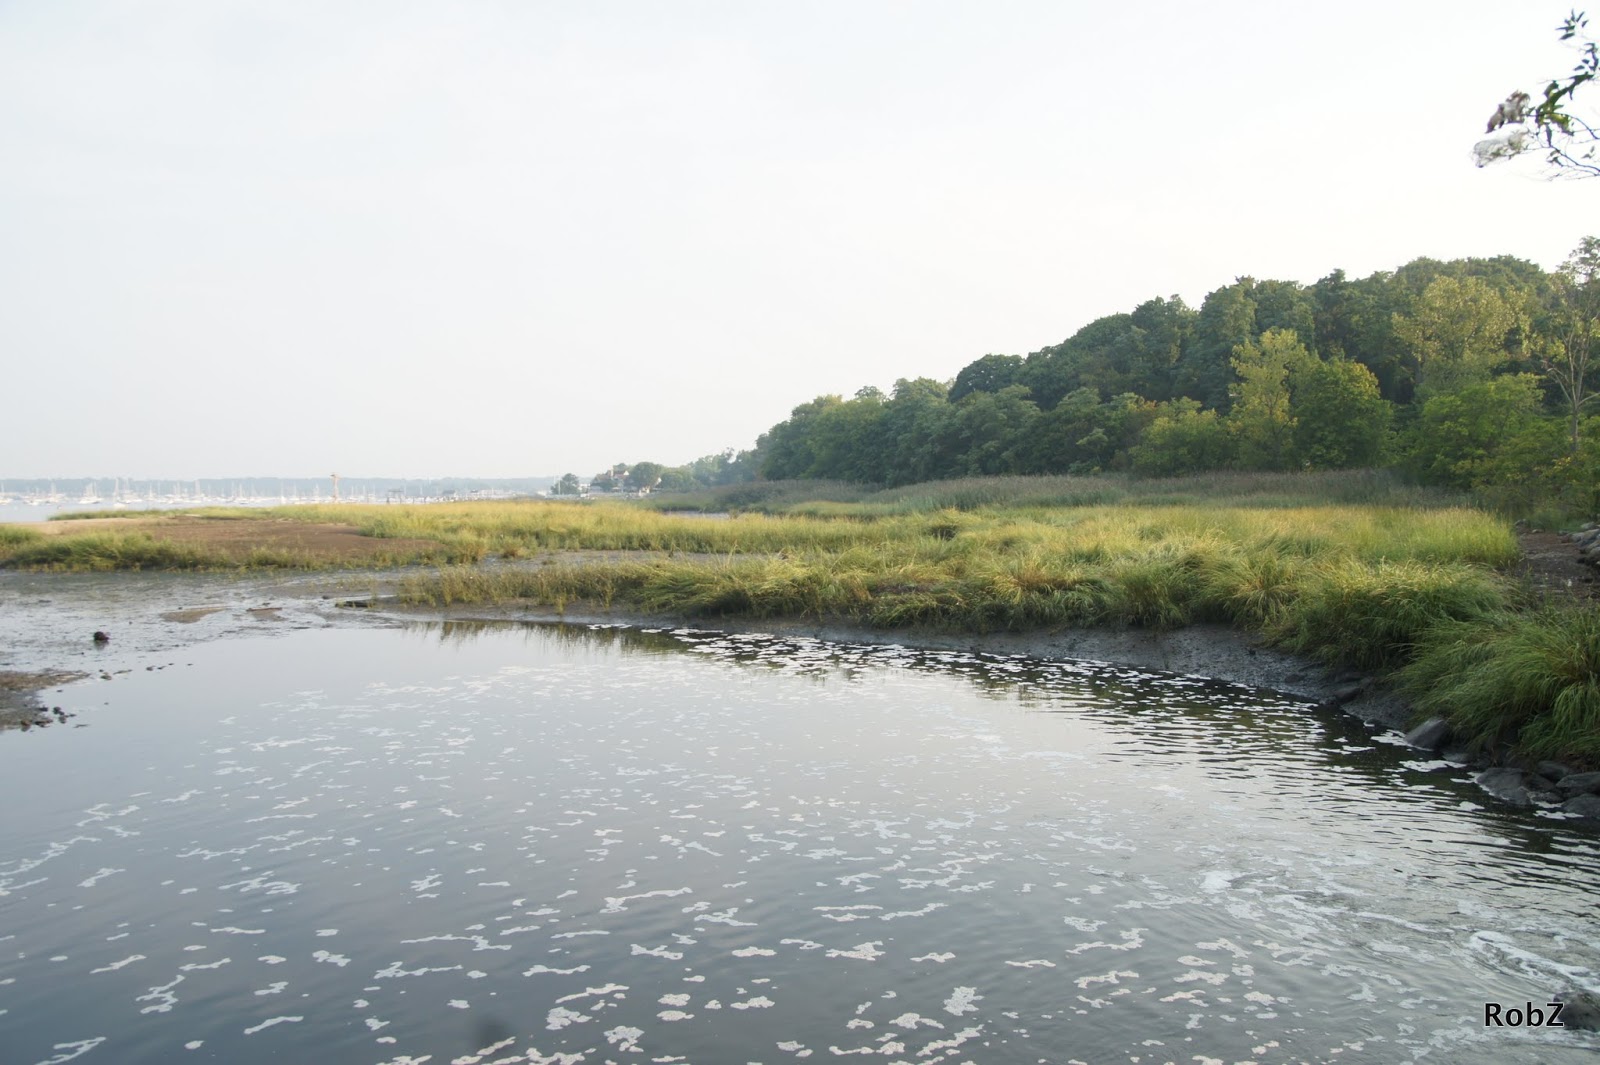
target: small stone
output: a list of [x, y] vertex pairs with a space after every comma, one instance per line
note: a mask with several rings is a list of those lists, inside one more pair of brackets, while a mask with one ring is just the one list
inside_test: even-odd
[[1436, 751], [1443, 747], [1450, 734], [1450, 727], [1442, 718], [1434, 717], [1413, 729], [1405, 735], [1405, 742], [1414, 747], [1432, 751]]
[[1563, 796], [1570, 797], [1585, 794], [1600, 793], [1600, 771], [1581, 773], [1570, 773], [1562, 777], [1556, 786]]
[[1573, 1029], [1600, 1030], [1600, 994], [1585, 990], [1574, 990], [1556, 994], [1555, 999], [1563, 1004], [1560, 1021], [1565, 1027]]
[[1530, 805], [1531, 801], [1524, 783], [1525, 776], [1521, 770], [1505, 768], [1496, 768], [1480, 773], [1476, 778], [1476, 782], [1493, 796], [1513, 805], [1522, 806]]
[[1537, 773], [1553, 781], [1558, 781], [1570, 774], [1571, 770], [1566, 766], [1560, 763], [1552, 761], [1540, 761], [1534, 768]]
[[103, 631], [98, 630], [93, 633], [92, 638], [93, 642], [97, 644], [104, 644], [110, 641], [110, 635]]
[[1567, 812], [1575, 814], [1586, 819], [1600, 821], [1600, 796], [1590, 795], [1581, 795], [1563, 802], [1562, 809]]

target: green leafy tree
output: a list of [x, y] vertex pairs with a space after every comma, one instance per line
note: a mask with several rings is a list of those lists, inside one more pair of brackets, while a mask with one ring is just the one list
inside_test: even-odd
[[1221, 409], [1227, 407], [1232, 379], [1231, 361], [1235, 348], [1252, 342], [1259, 334], [1256, 316], [1257, 304], [1252, 294], [1255, 284], [1253, 278], [1243, 277], [1230, 286], [1218, 289], [1207, 295], [1197, 315], [1190, 338], [1183, 351], [1175, 371], [1174, 392], [1200, 401], [1203, 406]]
[[1216, 410], [1202, 408], [1198, 401], [1183, 396], [1162, 405], [1140, 440], [1130, 451], [1131, 466], [1137, 473], [1153, 476], [1176, 475], [1224, 468], [1232, 462], [1233, 442], [1226, 423]]
[[1293, 437], [1297, 422], [1292, 406], [1289, 380], [1292, 372], [1301, 371], [1314, 359], [1292, 330], [1272, 329], [1262, 334], [1259, 343], [1246, 343], [1236, 348], [1231, 364], [1238, 379], [1231, 389], [1233, 401], [1227, 420], [1228, 429], [1235, 439], [1237, 463], [1244, 468], [1259, 470], [1283, 470], [1294, 465]]
[[811, 464], [796, 476], [863, 482], [881, 483], [883, 476], [883, 460], [879, 444], [881, 420], [884, 406], [881, 392], [875, 388], [862, 389], [852, 400], [830, 406], [818, 414], [809, 425]]
[[1422, 480], [1456, 489], [1480, 488], [1531, 475], [1520, 446], [1536, 429], [1541, 401], [1538, 376], [1515, 373], [1468, 385], [1454, 392], [1438, 394], [1426, 399], [1411, 437], [1411, 463]]
[[1486, 379], [1495, 365], [1508, 359], [1507, 339], [1524, 317], [1520, 298], [1503, 295], [1480, 278], [1439, 276], [1428, 285], [1411, 314], [1394, 314], [1393, 329], [1406, 355], [1406, 364], [1416, 395], [1424, 400], [1433, 394], [1454, 390]]
[[827, 411], [844, 403], [839, 395], [821, 396], [793, 408], [790, 418], [777, 424], [758, 440], [758, 448], [763, 454], [762, 473], [765, 478], [776, 480], [808, 477], [816, 461], [812, 432], [818, 419]]
[[1027, 451], [1041, 414], [1025, 386], [1015, 385], [996, 393], [976, 392], [968, 395], [957, 404], [951, 427], [956, 435], [952, 445], [963, 456], [964, 473], [978, 475], [999, 475], [1025, 472]]
[[561, 496], [577, 496], [580, 491], [580, 480], [574, 473], [569, 472], [565, 474], [551, 487], [551, 494]]
[[1325, 469], [1376, 466], [1384, 456], [1392, 420], [1392, 407], [1381, 395], [1376, 377], [1363, 365], [1346, 359], [1322, 360], [1311, 359], [1290, 369], [1289, 384], [1294, 424], [1291, 432], [1294, 466]]
[[947, 390], [944, 384], [929, 378], [897, 379], [889, 400], [885, 405], [880, 430], [884, 469], [883, 484], [896, 485], [920, 482], [958, 474], [961, 470], [959, 453], [955, 451], [955, 435], [951, 429], [955, 409], [946, 401]]
[[958, 374], [949, 392], [949, 401], [953, 403], [974, 392], [998, 393], [1004, 389], [1023, 383], [1024, 359], [1016, 355], [987, 354], [964, 367]]
[[660, 481], [667, 468], [663, 464], [652, 462], [642, 462], [631, 465], [626, 474], [625, 483], [628, 488], [635, 491], [654, 488]]
[[1590, 390], [1596, 344], [1600, 334], [1600, 239], [1585, 236], [1578, 247], [1553, 276], [1554, 300], [1540, 354], [1540, 367], [1545, 377], [1554, 384], [1563, 398], [1569, 425], [1569, 453], [1576, 456], [1581, 448], [1580, 429], [1584, 409], [1597, 395]]

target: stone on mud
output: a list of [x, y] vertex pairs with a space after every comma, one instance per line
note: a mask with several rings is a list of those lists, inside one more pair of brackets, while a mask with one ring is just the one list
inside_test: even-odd
[[1443, 747], [1450, 735], [1450, 728], [1443, 718], [1433, 717], [1405, 734], [1405, 742], [1412, 746], [1432, 751], [1436, 751]]
[[1595, 772], [1573, 773], [1562, 777], [1556, 785], [1558, 791], [1565, 797], [1571, 797], [1586, 794], [1600, 793], [1600, 771]]
[[1493, 796], [1511, 804], [1521, 806], [1531, 805], [1531, 800], [1524, 782], [1524, 774], [1521, 770], [1505, 768], [1496, 768], [1480, 773], [1476, 778], [1476, 782]]

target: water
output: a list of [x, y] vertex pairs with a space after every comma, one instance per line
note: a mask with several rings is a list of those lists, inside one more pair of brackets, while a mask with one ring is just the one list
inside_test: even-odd
[[706, 633], [452, 624], [224, 640], [187, 650], [169, 667], [74, 686], [53, 698], [90, 726], [0, 736], [7, 813], [0, 821], [0, 1057], [7, 1062], [671, 1062], [785, 1062], [859, 1055], [883, 1062], [1592, 1062], [1594, 1033], [1483, 1028], [1483, 1002], [1544, 1002], [1555, 989], [1600, 983], [1599, 847], [1561, 821], [1497, 808], [1455, 773], [1271, 692], [1082, 665]]

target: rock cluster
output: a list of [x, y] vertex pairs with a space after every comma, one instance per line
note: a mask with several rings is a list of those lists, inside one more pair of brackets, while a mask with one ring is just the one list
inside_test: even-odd
[[1584, 524], [1578, 532], [1569, 535], [1569, 539], [1577, 548], [1580, 561], [1593, 567], [1600, 567], [1600, 526], [1592, 522]]
[[[1485, 769], [1476, 776], [1475, 781], [1494, 797], [1513, 805], [1554, 807], [1587, 820], [1600, 822], [1600, 772], [1575, 772], [1559, 762], [1541, 761], [1535, 765], [1524, 767], [1495, 766]], [[1449, 750], [1452, 737], [1447, 723], [1441, 718], [1432, 718], [1408, 732], [1405, 739], [1412, 746], [1427, 750], [1444, 752], [1444, 757], [1451, 761], [1469, 761], [1468, 756], [1463, 752]]]

